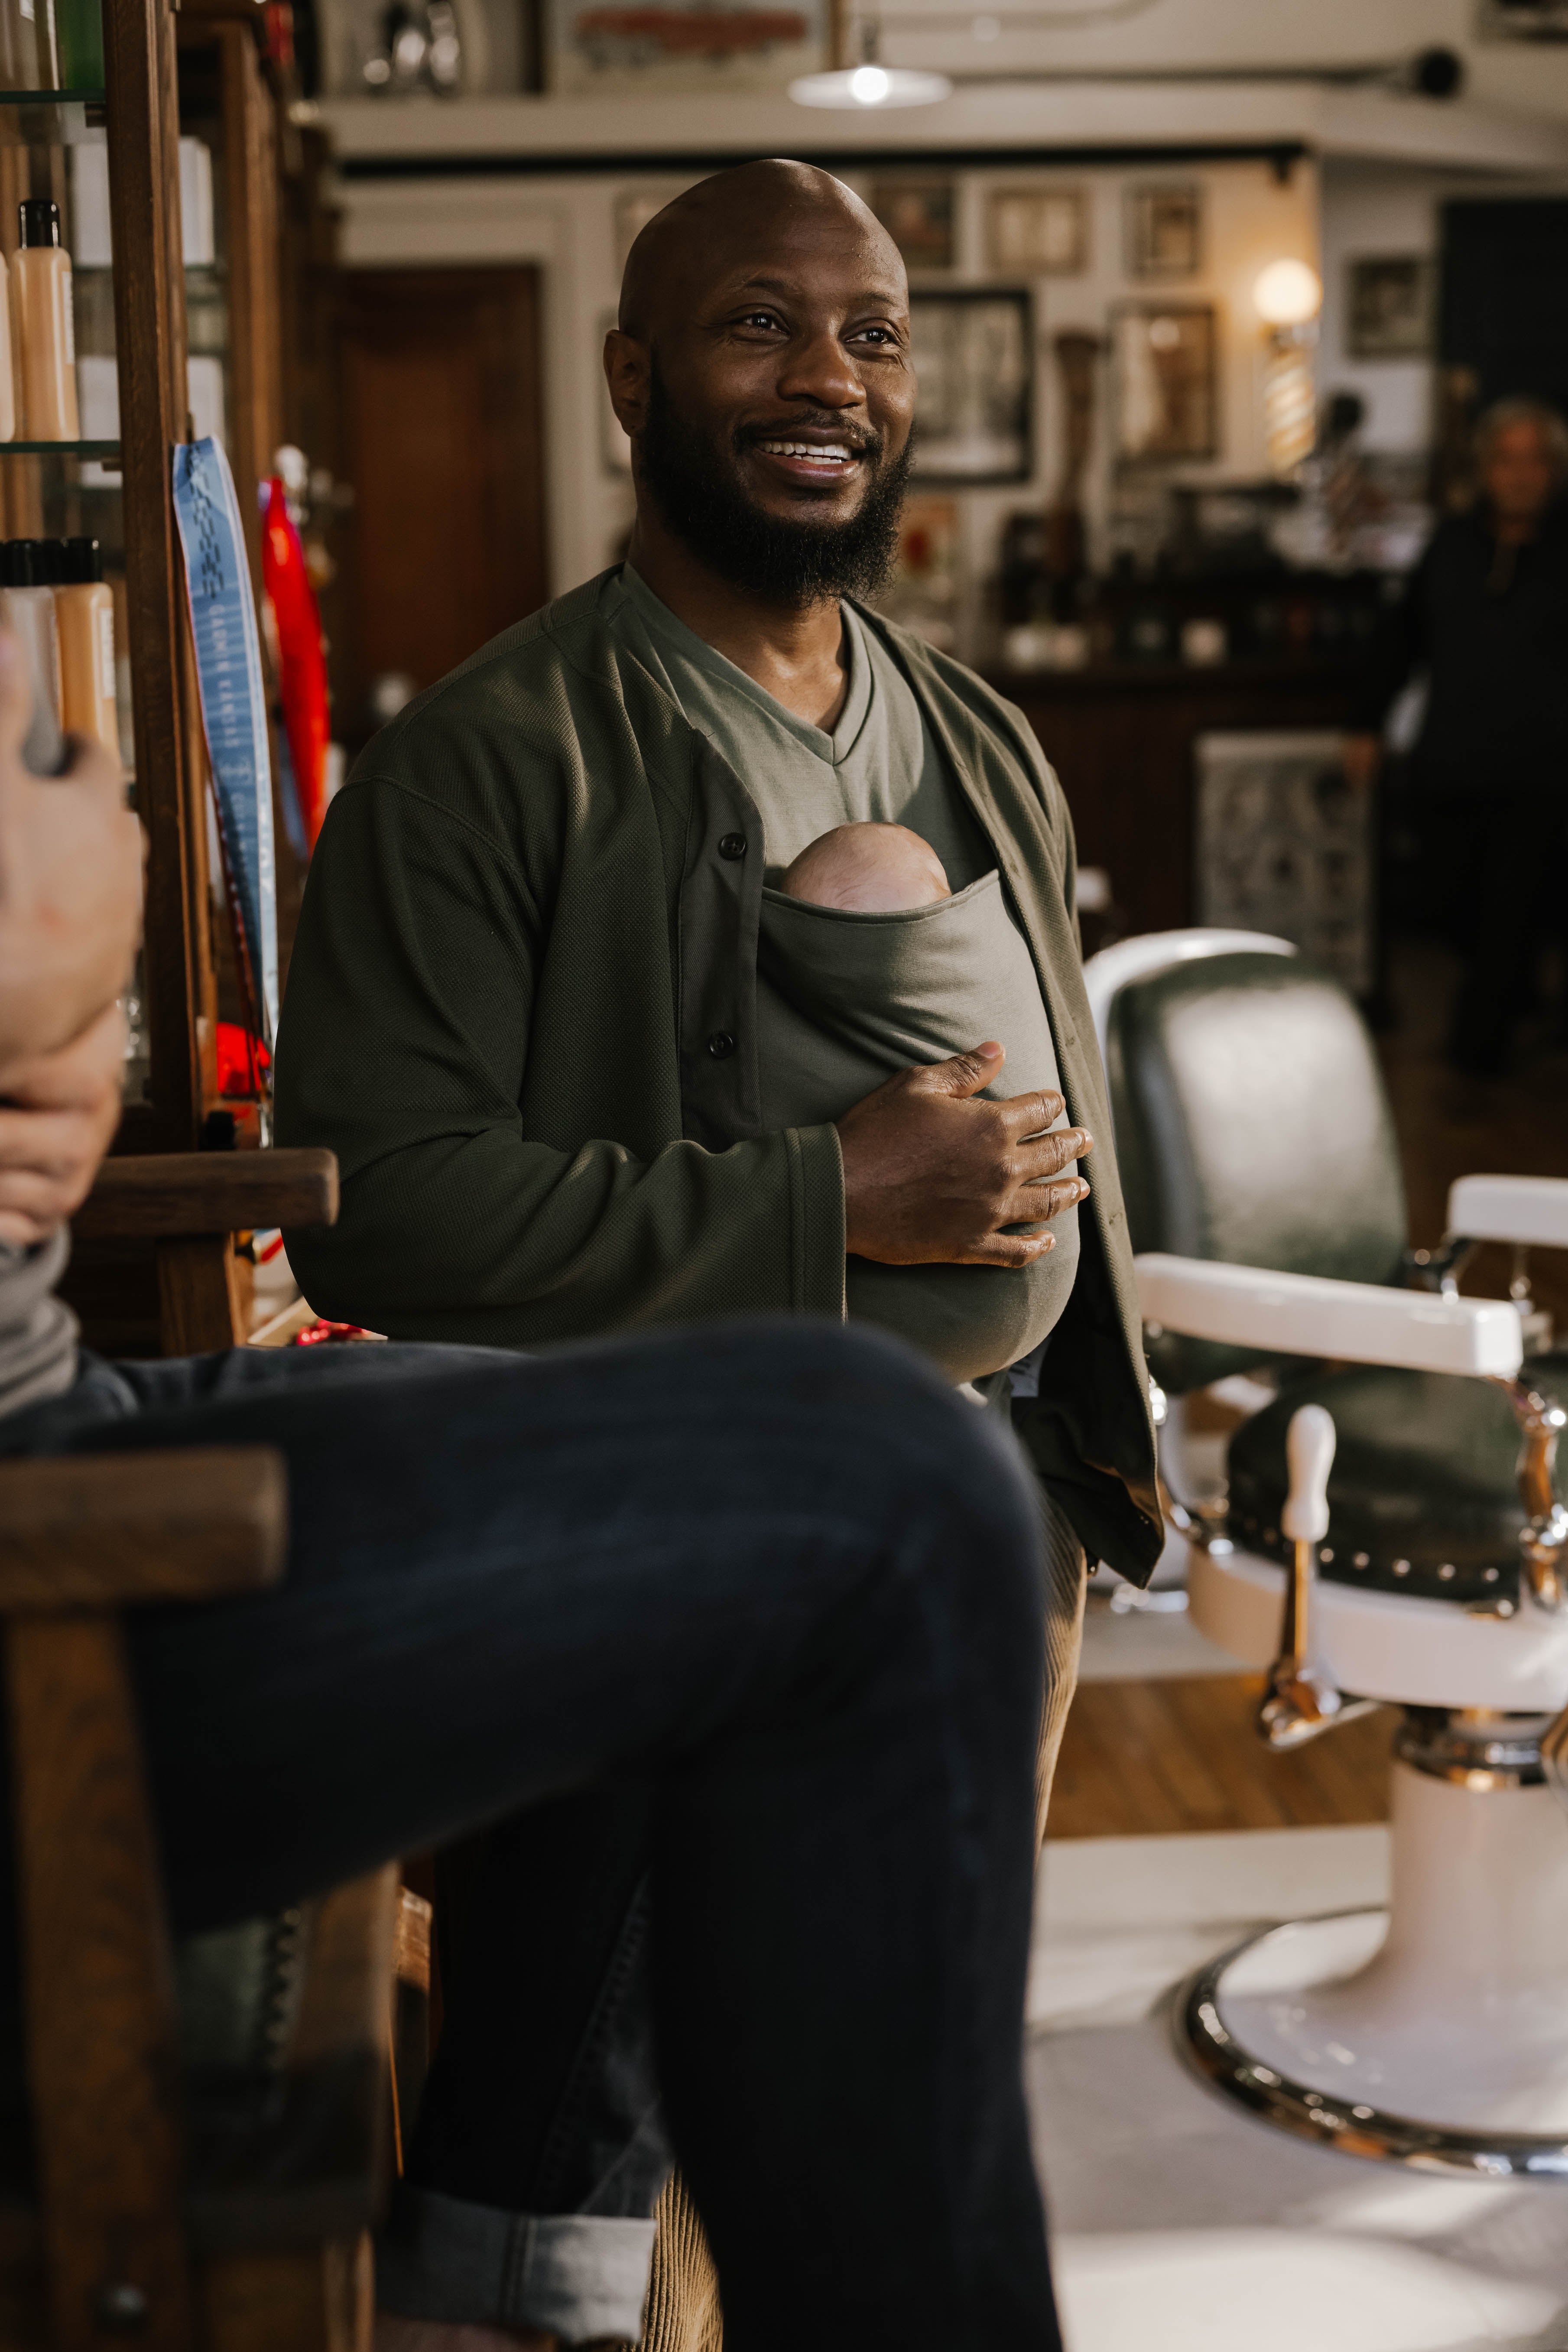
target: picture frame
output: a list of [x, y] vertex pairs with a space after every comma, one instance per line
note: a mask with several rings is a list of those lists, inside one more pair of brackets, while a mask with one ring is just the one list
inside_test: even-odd
[[1141, 300], [1113, 307], [1111, 323], [1115, 456], [1119, 467], [1136, 467], [1213, 459], [1220, 454], [1217, 322], [1214, 305], [1202, 302], [1157, 303]]
[[629, 5], [627, 0], [543, 0], [544, 89], [552, 95], [693, 93], [719, 96], [734, 91], [782, 89], [794, 78], [820, 70], [826, 61], [830, 0], [658, 0], [658, 5]]
[[952, 177], [881, 180], [872, 182], [869, 206], [896, 243], [909, 270], [950, 270], [956, 260], [957, 187]]
[[1199, 275], [1203, 265], [1204, 234], [1204, 193], [1198, 183], [1158, 184], [1133, 186], [1127, 194], [1127, 275], [1136, 279], [1174, 279]]
[[1003, 187], [989, 191], [986, 201], [986, 252], [988, 268], [995, 277], [1068, 277], [1084, 273], [1089, 263], [1089, 205], [1085, 190], [1072, 187], [1048, 188]]
[[1436, 268], [1431, 257], [1417, 255], [1353, 257], [1347, 264], [1346, 341], [1349, 357], [1361, 360], [1429, 359], [1435, 348]]
[[1033, 315], [1030, 297], [1023, 291], [970, 288], [942, 291], [915, 291], [910, 298], [912, 353], [920, 392], [914, 475], [920, 486], [973, 487], [1022, 482], [1032, 475], [1035, 395]]

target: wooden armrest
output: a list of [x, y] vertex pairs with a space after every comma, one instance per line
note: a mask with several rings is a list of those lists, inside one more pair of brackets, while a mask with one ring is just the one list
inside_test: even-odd
[[77, 1235], [96, 1238], [179, 1238], [283, 1225], [328, 1226], [336, 1221], [339, 1193], [336, 1155], [325, 1149], [268, 1150], [256, 1151], [166, 1154], [116, 1158], [105, 1161], [88, 1197], [70, 1222]]
[[282, 1575], [287, 1542], [287, 1474], [282, 1455], [262, 1445], [217, 1447], [16, 1460], [0, 1464], [0, 1615], [107, 1608], [156, 1601], [208, 1599], [265, 1587]]

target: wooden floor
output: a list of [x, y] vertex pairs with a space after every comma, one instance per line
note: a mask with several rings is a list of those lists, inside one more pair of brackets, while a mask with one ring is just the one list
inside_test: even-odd
[[1058, 1768], [1047, 1826], [1052, 1838], [1267, 1829], [1378, 1822], [1386, 1818], [1389, 1752], [1396, 1715], [1389, 1709], [1324, 1736], [1291, 1756], [1273, 1756], [1252, 1728], [1263, 1687], [1262, 1676], [1226, 1676], [1083, 1685], [1075, 1697]]
[[[1080, 1688], [1068, 1722], [1051, 1804], [1048, 1833], [1058, 1838], [1369, 1822], [1386, 1819], [1388, 1757], [1396, 1714], [1391, 1709], [1331, 1733], [1289, 1758], [1270, 1755], [1251, 1728], [1262, 1685], [1258, 1676], [1090, 1684]], [[1456, 967], [1439, 948], [1411, 941], [1395, 949], [1391, 979], [1395, 1021], [1379, 1044], [1401, 1140], [1414, 1244], [1429, 1246], [1442, 1238], [1447, 1187], [1461, 1173], [1484, 1171], [1568, 1175], [1568, 1054], [1542, 1022], [1521, 1033], [1514, 1076], [1494, 1082], [1462, 1081], [1447, 1069], [1438, 1051]], [[1568, 1335], [1568, 1253], [1537, 1252], [1530, 1265], [1536, 1296]], [[1478, 1253], [1461, 1285], [1470, 1296], [1506, 1297], [1510, 1270], [1509, 1252], [1492, 1247]]]

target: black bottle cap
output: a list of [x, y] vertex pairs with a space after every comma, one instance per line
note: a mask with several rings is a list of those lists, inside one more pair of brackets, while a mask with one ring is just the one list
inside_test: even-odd
[[37, 540], [17, 539], [5, 541], [0, 547], [0, 580], [5, 587], [19, 588], [47, 584], [47, 551], [43, 541]]
[[61, 242], [59, 206], [54, 199], [41, 197], [24, 199], [19, 205], [20, 243], [26, 247], [58, 247]]
[[100, 583], [104, 577], [100, 542], [94, 537], [69, 537], [58, 541], [59, 570], [56, 576], [62, 584], [73, 584]]

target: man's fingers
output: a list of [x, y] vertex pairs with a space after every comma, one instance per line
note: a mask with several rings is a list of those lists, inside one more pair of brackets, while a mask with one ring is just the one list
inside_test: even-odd
[[1047, 1220], [1079, 1203], [1088, 1197], [1089, 1188], [1082, 1179], [1066, 1178], [1054, 1181], [1031, 1183], [1023, 1188], [1016, 1197], [1015, 1205], [1019, 1220], [1030, 1222]]
[[1067, 1129], [1049, 1134], [1036, 1136], [1016, 1147], [1011, 1156], [1020, 1170], [1020, 1182], [1035, 1183], [1056, 1176], [1087, 1153], [1091, 1141], [1081, 1129]]
[[1065, 1108], [1063, 1097], [1053, 1089], [1037, 1089], [1032, 1092], [1008, 1098], [994, 1107], [1010, 1132], [1021, 1137], [1034, 1136], [1050, 1128]]
[[954, 1262], [967, 1265], [1021, 1269], [1037, 1263], [1055, 1247], [1054, 1237], [1047, 1234], [1014, 1234], [995, 1232], [974, 1244]]
[[107, 1006], [75, 1040], [53, 1053], [12, 1067], [4, 1074], [4, 1093], [9, 1100], [27, 1111], [100, 1107], [109, 1092], [118, 1095], [121, 1081], [127, 1031], [121, 1005], [115, 1002]]
[[994, 1081], [1005, 1058], [1004, 1047], [996, 1041], [986, 1041], [971, 1051], [941, 1063], [918, 1068], [913, 1074], [923, 1090], [942, 1094], [954, 1098], [970, 1097]]

